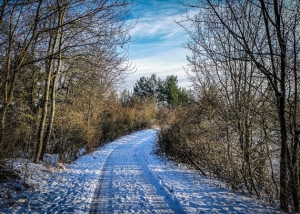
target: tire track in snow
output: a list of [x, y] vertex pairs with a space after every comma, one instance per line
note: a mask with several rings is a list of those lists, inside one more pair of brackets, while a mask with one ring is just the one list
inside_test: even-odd
[[112, 154], [116, 149], [120, 147], [121, 146], [119, 146], [112, 151], [111, 151], [107, 158], [106, 157], [105, 163], [101, 171], [101, 174], [96, 188], [95, 191], [93, 199], [90, 210], [90, 212], [88, 213], [93, 214], [98, 213], [97, 211], [99, 204], [100, 193], [102, 188], [101, 188], [105, 182], [105, 176], [107, 173], [108, 164], [112, 155]]
[[115, 212], [140, 213], [184, 213], [178, 201], [160, 181], [159, 179], [153, 177], [145, 163], [143, 146], [148, 143], [153, 143], [155, 139], [155, 135], [148, 130], [148, 133], [142, 132], [135, 133], [132, 137], [127, 139], [120, 145], [113, 150], [107, 158], [101, 173], [98, 185], [95, 192], [93, 201], [91, 206], [90, 213], [111, 213]]
[[[173, 188], [170, 186], [165, 184], [165, 183], [161, 177], [159, 176], [154, 176], [148, 167], [145, 158], [145, 150], [143, 146], [139, 147], [140, 151], [135, 153], [140, 155], [138, 157], [140, 163], [141, 163], [144, 173], [146, 174], [148, 178], [150, 183], [155, 187], [158, 193], [164, 197], [166, 201], [169, 205], [172, 210], [176, 213], [185, 213], [182, 207], [181, 206], [179, 201], [173, 193]], [[146, 143], [148, 142], [143, 142]]]

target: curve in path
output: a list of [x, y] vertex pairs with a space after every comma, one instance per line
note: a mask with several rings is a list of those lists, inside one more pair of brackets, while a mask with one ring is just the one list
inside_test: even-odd
[[155, 140], [155, 135], [150, 133], [139, 132], [135, 135], [113, 150], [107, 159], [102, 171], [91, 208], [90, 213], [156, 213], [184, 213], [176, 198], [171, 194], [171, 190], [168, 190], [158, 178], [152, 176], [145, 161], [144, 156], [145, 150], [144, 148], [146, 144], [151, 143]]

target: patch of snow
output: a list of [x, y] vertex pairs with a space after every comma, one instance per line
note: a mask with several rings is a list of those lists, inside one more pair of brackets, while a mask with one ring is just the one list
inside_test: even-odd
[[43, 158], [43, 162], [48, 165], [55, 166], [56, 166], [57, 162], [58, 164], [58, 159], [59, 155], [57, 154], [44, 154]]
[[77, 152], [76, 156], [77, 158], [81, 156], [86, 152], [86, 148], [84, 148], [86, 147], [82, 148]]

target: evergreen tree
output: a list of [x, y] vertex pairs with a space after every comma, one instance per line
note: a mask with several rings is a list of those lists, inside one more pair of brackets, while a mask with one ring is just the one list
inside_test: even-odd
[[134, 95], [139, 97], [143, 99], [146, 98], [152, 98], [156, 96], [157, 90], [157, 78], [155, 74], [152, 74], [150, 78], [148, 77], [141, 77], [140, 80], [138, 80], [134, 87]]
[[192, 98], [191, 94], [188, 93], [186, 89], [183, 89], [178, 86], [178, 80], [177, 76], [171, 75], [167, 76], [165, 80], [158, 78], [153, 73], [150, 78], [142, 76], [137, 82], [134, 87], [134, 95], [140, 97], [141, 99], [150, 98], [156, 98], [160, 105], [164, 105], [168, 107], [173, 108], [179, 106], [187, 106], [191, 102]]

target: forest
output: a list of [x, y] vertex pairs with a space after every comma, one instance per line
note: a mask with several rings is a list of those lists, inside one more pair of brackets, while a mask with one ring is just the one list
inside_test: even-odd
[[189, 50], [187, 73], [192, 85], [189, 89], [178, 87], [178, 77], [172, 75], [162, 79], [154, 75], [141, 77], [132, 89], [121, 91], [117, 88], [134, 69], [128, 57], [128, 50], [124, 47], [131, 42], [130, 31], [135, 24], [126, 22], [132, 2], [124, 0], [28, 0], [16, 1], [2, 0], [0, 4], [0, 170], [1, 178], [15, 176], [6, 165], [7, 160], [20, 157], [36, 163], [40, 162], [46, 153], [59, 154], [61, 162], [73, 161], [82, 147], [89, 151], [127, 133], [156, 126], [160, 128], [156, 152], [174, 161], [188, 164], [204, 176], [211, 176], [227, 183], [227, 188], [267, 200], [272, 204], [280, 203], [280, 209], [285, 212], [300, 212], [300, 159], [300, 100], [300, 2], [295, 0], [232, 0], [201, 0], [182, 3], [182, 7], [191, 8], [198, 13], [188, 14], [176, 22], [190, 35], [183, 47]]

